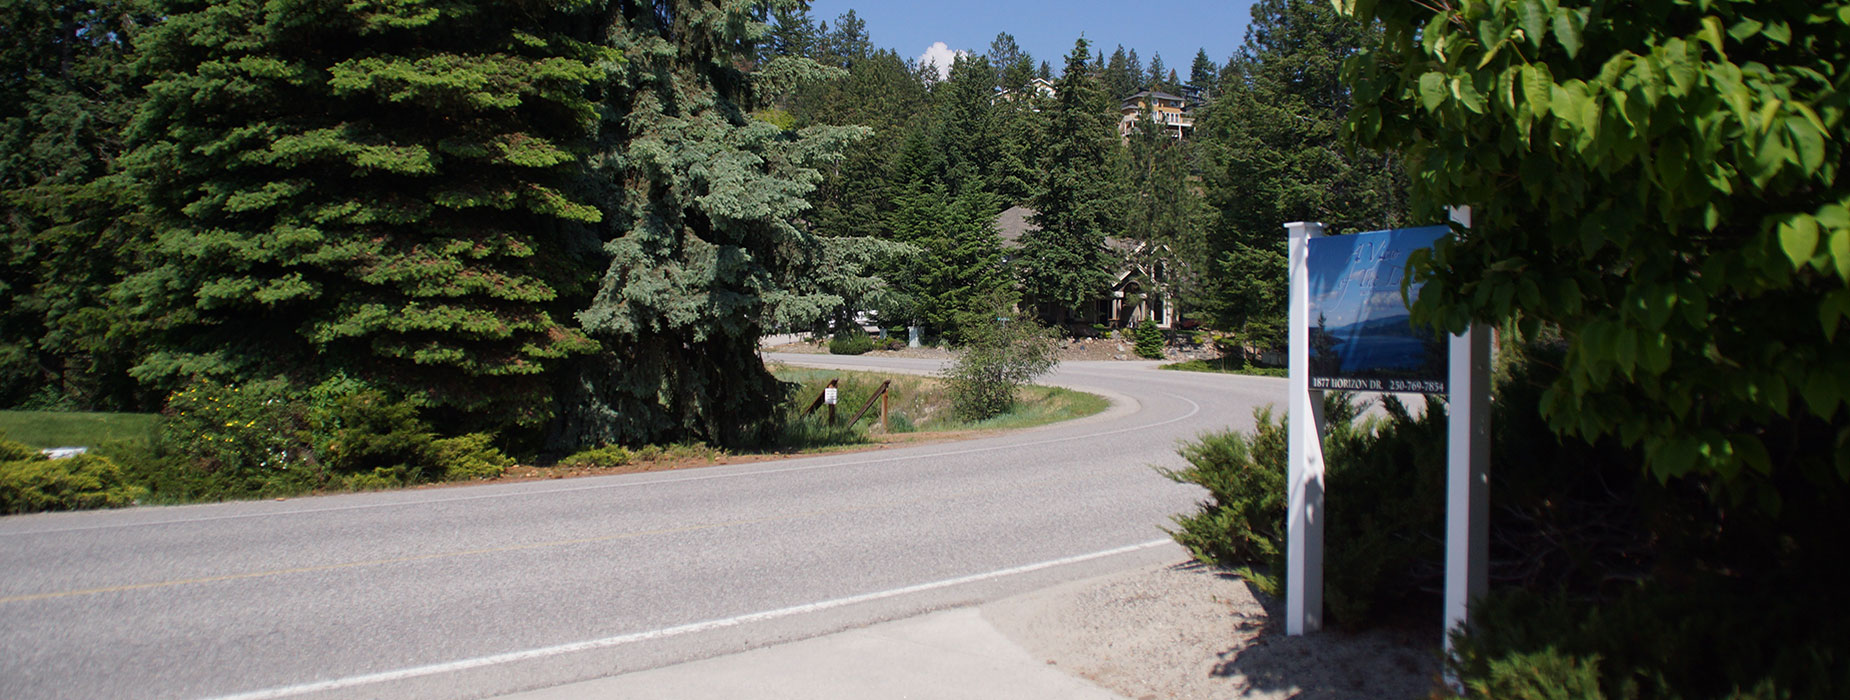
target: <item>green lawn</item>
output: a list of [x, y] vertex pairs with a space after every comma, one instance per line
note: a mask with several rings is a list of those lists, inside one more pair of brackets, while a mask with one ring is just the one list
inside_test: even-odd
[[[936, 432], [978, 429], [1010, 429], [1030, 427], [1093, 415], [1107, 409], [1110, 401], [1097, 395], [1053, 387], [1031, 386], [1022, 388], [1015, 408], [1008, 413], [983, 421], [973, 423], [960, 420], [953, 415], [951, 397], [943, 382], [935, 377], [906, 374], [815, 369], [773, 364], [770, 369], [781, 379], [801, 384], [789, 406], [793, 424], [818, 422], [816, 418], [800, 419], [795, 415], [812, 402], [829, 379], [840, 379], [840, 410], [843, 421], [862, 405], [882, 381], [892, 380], [890, 405], [893, 417], [893, 432]], [[796, 441], [829, 443], [844, 440], [847, 436]], [[878, 407], [871, 410], [875, 420], [862, 419], [861, 429], [877, 420]], [[847, 442], [864, 441], [864, 437], [857, 437]]]
[[0, 437], [36, 448], [75, 446], [93, 447], [111, 443], [148, 443], [158, 414], [84, 412], [0, 411]]

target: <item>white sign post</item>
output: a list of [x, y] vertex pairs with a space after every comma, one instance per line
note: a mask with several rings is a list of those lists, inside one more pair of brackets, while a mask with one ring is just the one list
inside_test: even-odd
[[[1473, 324], [1465, 333], [1451, 336], [1449, 364], [1446, 570], [1444, 590], [1445, 648], [1448, 656], [1452, 650], [1451, 632], [1469, 624], [1469, 606], [1488, 591], [1488, 527], [1489, 511], [1488, 484], [1490, 429], [1489, 392], [1489, 329]], [[1467, 229], [1471, 226], [1471, 208], [1458, 206], [1451, 210], [1451, 219]]]
[[1322, 621], [1324, 500], [1324, 464], [1320, 438], [1325, 424], [1321, 405], [1323, 392], [1310, 389], [1310, 297], [1307, 264], [1310, 239], [1323, 237], [1322, 223], [1296, 222], [1286, 224], [1289, 246], [1289, 377], [1287, 561], [1286, 582], [1286, 634], [1297, 635], [1320, 630]]

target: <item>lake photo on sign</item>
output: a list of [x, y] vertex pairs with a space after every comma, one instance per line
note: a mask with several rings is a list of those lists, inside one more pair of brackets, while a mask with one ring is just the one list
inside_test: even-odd
[[[1307, 258], [1312, 326], [1310, 330], [1310, 387], [1314, 389], [1434, 393], [1445, 392], [1446, 339], [1425, 329], [1414, 329], [1400, 291], [1410, 251], [1430, 247], [1450, 229], [1441, 225], [1310, 239]], [[1418, 284], [1408, 289], [1409, 298], [1417, 298]]]

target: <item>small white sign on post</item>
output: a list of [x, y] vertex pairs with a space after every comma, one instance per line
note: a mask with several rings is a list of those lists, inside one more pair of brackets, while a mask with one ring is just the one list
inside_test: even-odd
[[832, 406], [838, 404], [838, 389], [834, 387], [829, 387], [824, 389], [824, 403]]

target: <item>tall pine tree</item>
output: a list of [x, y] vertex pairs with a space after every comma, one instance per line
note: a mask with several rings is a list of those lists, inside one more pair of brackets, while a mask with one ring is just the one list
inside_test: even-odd
[[[604, 115], [597, 174], [608, 186], [598, 204], [609, 215], [602, 228], [605, 271], [578, 319], [605, 350], [574, 365], [566, 386], [565, 413], [550, 440], [560, 450], [595, 444], [698, 440], [727, 445], [761, 442], [773, 436], [786, 388], [763, 367], [756, 346], [766, 322], [800, 323], [829, 301], [799, 299], [788, 283], [821, 255], [817, 239], [796, 224], [821, 173], [815, 167], [838, 158], [844, 140], [859, 130], [819, 126], [791, 132], [746, 116], [758, 101], [753, 75], [741, 69], [768, 31], [747, 5], [696, 0], [637, 0], [612, 3], [601, 32], [627, 60], [609, 71], [601, 86]], [[803, 59], [786, 58], [791, 64], [776, 71], [787, 75], [801, 68]]]
[[1142, 244], [1134, 254], [1138, 267], [1160, 277], [1161, 286], [1178, 298], [1192, 304], [1198, 296], [1202, 273], [1206, 268], [1205, 225], [1209, 214], [1198, 183], [1192, 176], [1194, 169], [1193, 142], [1175, 138], [1169, 130], [1156, 122], [1153, 109], [1147, 108], [1126, 142], [1129, 163], [1124, 222], [1125, 235]]
[[1205, 49], [1199, 49], [1191, 65], [1189, 76], [1189, 84], [1201, 90], [1203, 94], [1211, 96], [1218, 93], [1218, 77], [1220, 68], [1209, 56]]
[[162, 387], [195, 374], [233, 379], [283, 374], [308, 384], [338, 375], [363, 381], [454, 415], [449, 425], [533, 424], [552, 411], [541, 373], [559, 360], [592, 349], [560, 304], [584, 279], [586, 226], [602, 217], [579, 190], [579, 157], [595, 123], [585, 87], [619, 58], [572, 38], [586, 23], [548, 1], [341, 3], [320, 1], [174, 0], [158, 6], [166, 20], [141, 42], [143, 69], [156, 77], [134, 131], [133, 170], [147, 189], [147, 215], [158, 232], [152, 266], [124, 282], [118, 294], [132, 305], [152, 350], [133, 371], [143, 381]]
[[1069, 55], [1048, 115], [1043, 186], [1032, 202], [1036, 215], [1033, 222], [1040, 228], [1024, 234], [1017, 266], [1024, 282], [1024, 298], [1058, 323], [1109, 288], [1113, 260], [1105, 244], [1106, 233], [1114, 228], [1118, 202], [1111, 175], [1117, 139], [1105, 96], [1087, 71], [1087, 43], [1082, 37]]
[[135, 189], [122, 170], [122, 131], [134, 113], [142, 83], [129, 72], [130, 41], [151, 18], [136, 0], [83, 0], [71, 2], [17, 2], [0, 5], [0, 249], [6, 252], [0, 262], [0, 406], [138, 409], [141, 397], [125, 371], [134, 358], [134, 344], [118, 330], [125, 327], [121, 307], [108, 299], [108, 290], [122, 278], [145, 240], [145, 230], [133, 214]]
[[1223, 72], [1222, 92], [1198, 121], [1197, 137], [1207, 156], [1205, 170], [1210, 201], [1216, 213], [1210, 236], [1215, 258], [1208, 304], [1218, 326], [1241, 333], [1254, 346], [1273, 346], [1284, 339], [1285, 245], [1282, 223], [1290, 221], [1323, 221], [1336, 233], [1399, 225], [1405, 206], [1405, 182], [1393, 160], [1380, 154], [1344, 151], [1337, 139], [1350, 106], [1350, 91], [1338, 77], [1342, 61], [1357, 51], [1368, 29], [1340, 17], [1326, 4], [1309, 0], [1261, 0], [1254, 5], [1245, 44]]
[[1145, 78], [1144, 84], [1148, 89], [1173, 93], [1176, 89], [1169, 84], [1168, 77], [1171, 72], [1166, 66], [1159, 53], [1153, 53]]

